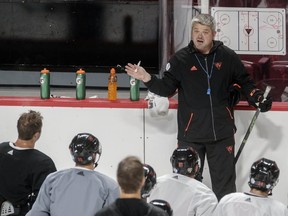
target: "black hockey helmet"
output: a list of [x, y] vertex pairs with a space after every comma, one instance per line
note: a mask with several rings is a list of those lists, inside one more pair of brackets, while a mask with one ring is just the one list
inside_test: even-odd
[[191, 147], [180, 147], [176, 149], [175, 149], [170, 159], [174, 173], [178, 173], [184, 175], [191, 175], [195, 177], [199, 175], [200, 167], [201, 165], [199, 156], [197, 152]]
[[142, 198], [146, 198], [149, 197], [151, 191], [155, 185], [157, 181], [156, 179], [157, 179], [156, 173], [153, 168], [149, 165], [147, 164], [143, 164], [144, 173], [145, 181], [144, 185], [141, 190], [141, 194]]
[[[97, 166], [97, 162], [99, 161], [102, 151], [102, 149], [101, 145], [99, 141], [96, 137], [91, 134], [87, 133], [78, 133], [72, 140], [69, 146], [70, 152], [72, 156], [75, 163], [82, 165], [90, 164], [91, 163], [95, 163], [95, 167]], [[95, 162], [95, 157], [97, 156], [92, 154], [97, 154], [99, 155], [96, 164]]]
[[164, 200], [158, 199], [154, 199], [156, 200], [153, 200], [149, 203], [164, 210], [168, 215], [168, 216], [172, 216], [173, 214], [173, 210], [168, 202]]
[[253, 188], [266, 192], [267, 190], [270, 195], [272, 191], [272, 189], [277, 185], [280, 172], [280, 171], [275, 161], [270, 160], [265, 158], [261, 158], [252, 164], [251, 168], [249, 181], [248, 183], [251, 188]]

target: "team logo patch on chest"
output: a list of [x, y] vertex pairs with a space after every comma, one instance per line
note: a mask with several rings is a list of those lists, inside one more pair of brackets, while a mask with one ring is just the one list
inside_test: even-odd
[[222, 62], [215, 62], [214, 65], [218, 70], [220, 70], [222, 65]]

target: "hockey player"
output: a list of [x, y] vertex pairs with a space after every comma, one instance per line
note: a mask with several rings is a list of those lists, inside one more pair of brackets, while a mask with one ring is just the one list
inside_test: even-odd
[[170, 160], [172, 165], [173, 170], [173, 174], [168, 174], [157, 178], [157, 182], [156, 186], [152, 190], [150, 195], [149, 200], [160, 199], [165, 200], [170, 203], [173, 210], [173, 216], [192, 216], [196, 215], [207, 216], [211, 216], [218, 202], [214, 192], [201, 182], [194, 178], [199, 174], [200, 166], [200, 160], [197, 152], [193, 148], [189, 147], [185, 148], [181, 147], [174, 150]]
[[288, 211], [286, 206], [280, 202], [273, 199], [268, 196], [272, 194], [272, 190], [276, 185], [278, 181], [280, 171], [275, 161], [270, 160], [265, 158], [263, 158], [253, 163], [251, 168], [250, 177], [248, 183], [250, 187], [250, 192], [245, 193], [237, 192], [229, 194], [223, 197], [220, 201], [215, 211], [213, 216], [231, 216], [229, 215], [238, 216], [288, 216]]
[[137, 157], [133, 156], [128, 156], [119, 162], [117, 170], [117, 181], [120, 186], [121, 190], [120, 194], [120, 198], [116, 200], [113, 204], [97, 212], [95, 216], [141, 216], [167, 216], [165, 211], [146, 202], [145, 200], [141, 199], [141, 190], [143, 186], [145, 181], [143, 169], [143, 165]]
[[25, 216], [33, 204], [43, 182], [48, 174], [57, 171], [54, 163], [50, 157], [36, 149], [35, 148], [37, 142], [41, 135], [43, 119], [41, 113], [31, 110], [22, 114], [17, 121], [18, 139], [14, 142], [4, 142], [0, 144], [0, 197], [1, 215], [12, 215]]
[[144, 185], [141, 190], [141, 195], [142, 199], [146, 200], [150, 195], [151, 190], [152, 190], [157, 182], [157, 177], [156, 173], [153, 168], [149, 165], [147, 164], [143, 164], [144, 173], [145, 181]]
[[[147, 201], [147, 199], [150, 195], [152, 189], [153, 189], [157, 182], [157, 177], [156, 173], [153, 168], [151, 166], [147, 164], [143, 164], [144, 173], [145, 181], [144, 185], [141, 190], [141, 196], [143, 200]], [[152, 205], [159, 207], [165, 211], [168, 215], [168, 216], [172, 216], [173, 215], [173, 211], [170, 205], [167, 201], [158, 199], [150, 202]]]
[[89, 216], [93, 216], [101, 209], [105, 206], [110, 204], [119, 197], [119, 188], [116, 182], [109, 177], [94, 170], [98, 162], [102, 152], [101, 144], [97, 138], [91, 134], [87, 133], [79, 133], [73, 138], [69, 147], [70, 152], [76, 165], [74, 168], [67, 169], [55, 172], [47, 177], [42, 186], [39, 194], [31, 211], [28, 212], [27, 216], [62, 216], [66, 215], [73, 216], [78, 216], [82, 215]]

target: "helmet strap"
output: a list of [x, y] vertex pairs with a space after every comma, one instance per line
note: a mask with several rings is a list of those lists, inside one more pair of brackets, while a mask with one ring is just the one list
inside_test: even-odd
[[[100, 157], [102, 155], [98, 154], [99, 155], [98, 159], [97, 157], [97, 153], [96, 153], [92, 156], [94, 156], [94, 169], [98, 166], [98, 162], [100, 158]], [[97, 159], [97, 160], [96, 161], [96, 157]]]

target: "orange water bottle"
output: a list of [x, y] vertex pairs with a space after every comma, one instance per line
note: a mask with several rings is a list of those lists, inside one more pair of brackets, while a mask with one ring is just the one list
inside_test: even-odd
[[110, 73], [108, 80], [108, 100], [112, 100], [112, 101], [117, 99], [117, 77], [115, 68], [111, 68]]

